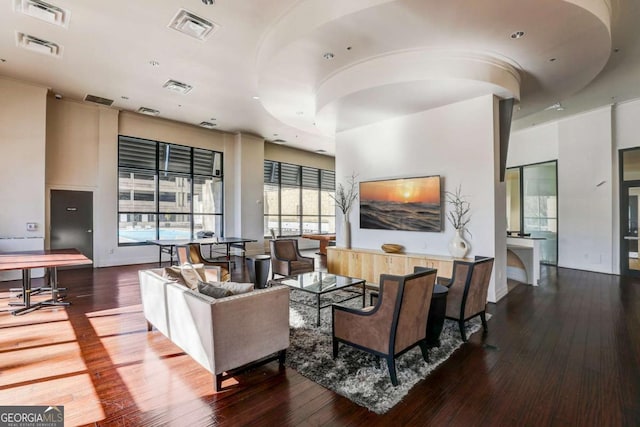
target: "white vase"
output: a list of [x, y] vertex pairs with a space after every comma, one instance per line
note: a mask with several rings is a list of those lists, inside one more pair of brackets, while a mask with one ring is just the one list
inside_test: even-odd
[[451, 255], [455, 258], [464, 258], [468, 251], [470, 247], [469, 243], [463, 238], [464, 229], [457, 229], [452, 239], [449, 244], [448, 248]]
[[350, 249], [351, 247], [351, 230], [350, 223], [346, 218], [343, 223], [342, 238], [342, 246], [345, 248]]

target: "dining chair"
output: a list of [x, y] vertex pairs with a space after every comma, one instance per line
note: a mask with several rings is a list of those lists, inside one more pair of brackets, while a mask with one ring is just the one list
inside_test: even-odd
[[221, 270], [217, 281], [223, 282], [231, 279], [230, 270], [230, 261], [212, 260], [205, 258], [202, 254], [200, 245], [195, 243], [191, 243], [186, 245], [178, 245], [176, 248], [179, 263], [182, 265], [186, 263], [195, 264], [202, 264], [206, 267], [217, 267]]

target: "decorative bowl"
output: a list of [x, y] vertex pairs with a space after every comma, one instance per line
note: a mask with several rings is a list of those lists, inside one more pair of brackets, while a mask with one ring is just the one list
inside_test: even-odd
[[382, 244], [381, 248], [384, 252], [389, 253], [398, 253], [402, 252], [404, 248], [402, 245], [390, 243]]

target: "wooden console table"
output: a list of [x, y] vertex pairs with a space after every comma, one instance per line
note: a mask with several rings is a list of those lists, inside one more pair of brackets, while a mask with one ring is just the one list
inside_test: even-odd
[[415, 266], [434, 268], [438, 270], [437, 275], [443, 277], [452, 277], [454, 258], [447, 256], [411, 253], [386, 253], [380, 250], [332, 247], [327, 247], [327, 268], [330, 273], [365, 279], [368, 283], [378, 284], [380, 274], [388, 274], [403, 275], [412, 273]]
[[320, 243], [319, 252], [322, 256], [327, 254], [327, 249], [329, 241], [335, 241], [337, 235], [333, 234], [302, 234], [302, 237], [313, 240], [318, 240]]

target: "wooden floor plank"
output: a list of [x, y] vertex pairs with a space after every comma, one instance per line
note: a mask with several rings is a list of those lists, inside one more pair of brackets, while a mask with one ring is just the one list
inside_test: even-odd
[[[59, 272], [60, 285], [67, 287], [69, 307], [43, 309], [18, 317], [10, 315], [10, 289], [18, 282], [0, 282], [0, 405], [18, 404], [65, 405], [66, 425], [132, 426], [199, 425], [305, 426], [472, 425], [570, 426], [581, 425], [640, 425], [640, 280], [560, 268], [544, 267], [540, 287], [517, 285], [497, 304], [490, 304], [489, 334], [477, 333], [424, 381], [419, 382], [399, 404], [383, 415], [376, 415], [275, 362], [246, 371], [227, 380], [219, 394], [213, 391], [211, 375], [157, 331], [148, 332], [141, 308], [137, 272], [154, 264], [105, 268], [64, 270]], [[237, 258], [232, 280], [247, 281], [248, 273]]]

